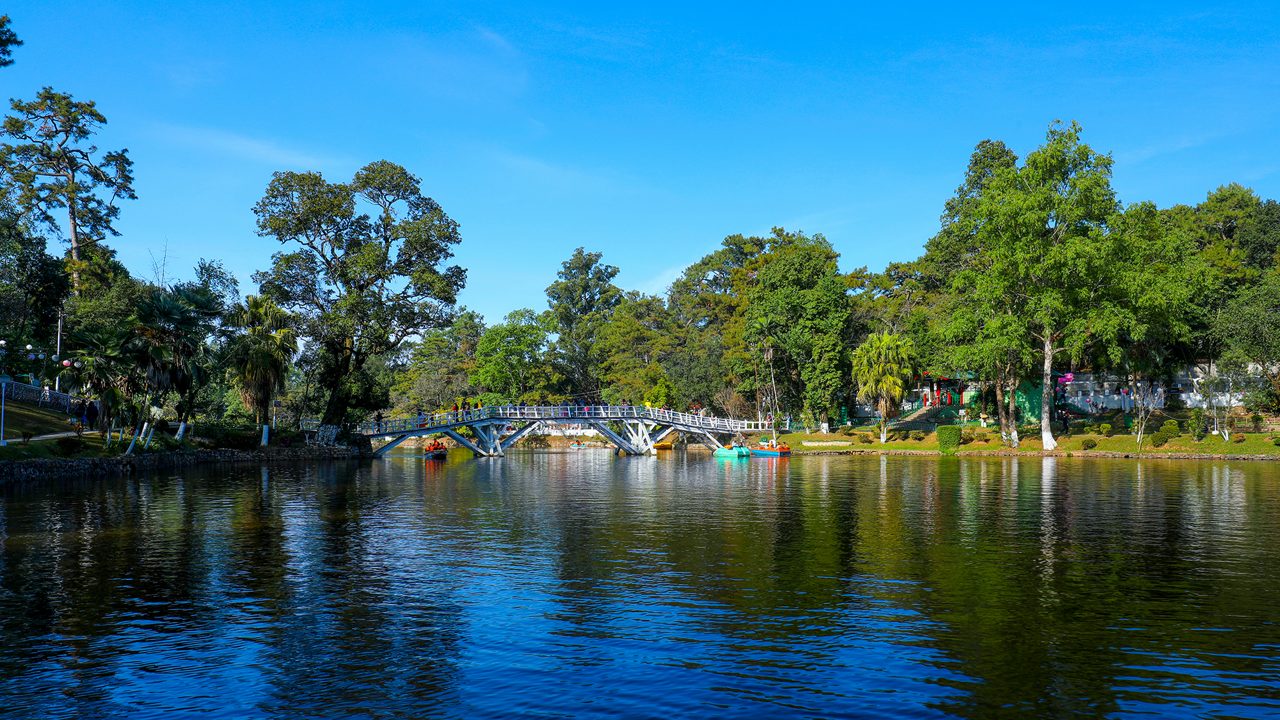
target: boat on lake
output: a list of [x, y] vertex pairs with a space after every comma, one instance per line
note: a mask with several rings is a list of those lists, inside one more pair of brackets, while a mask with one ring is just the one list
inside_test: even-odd
[[719, 447], [712, 452], [715, 457], [730, 458], [750, 457], [751, 453], [750, 449], [744, 446], [734, 445], [726, 447]]
[[784, 443], [778, 443], [775, 439], [773, 440], [762, 438], [760, 444], [750, 445], [750, 454], [754, 457], [789, 457], [791, 453], [791, 448]]

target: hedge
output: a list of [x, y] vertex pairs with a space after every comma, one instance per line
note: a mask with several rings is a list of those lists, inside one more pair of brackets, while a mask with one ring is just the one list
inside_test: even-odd
[[960, 445], [962, 438], [962, 430], [960, 426], [949, 425], [947, 426], [940, 426], [937, 430], [937, 436], [940, 449], [944, 454], [953, 454]]

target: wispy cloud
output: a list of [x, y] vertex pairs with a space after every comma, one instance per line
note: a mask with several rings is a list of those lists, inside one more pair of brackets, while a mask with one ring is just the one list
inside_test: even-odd
[[553, 162], [537, 157], [500, 148], [488, 148], [487, 155], [502, 173], [513, 176], [530, 185], [554, 192], [594, 194], [602, 193], [619, 194], [633, 193], [643, 189], [639, 182], [618, 173], [603, 169], [594, 169]]
[[1129, 165], [1139, 164], [1152, 159], [1203, 146], [1221, 137], [1225, 134], [1220, 132], [1189, 136], [1184, 136], [1116, 153], [1115, 158], [1117, 163]]
[[159, 124], [156, 129], [157, 135], [168, 142], [205, 151], [214, 154], [226, 154], [248, 161], [278, 168], [307, 169], [323, 168], [341, 163], [340, 159], [292, 148], [271, 139], [254, 137], [222, 129], [168, 124]]
[[680, 277], [686, 266], [682, 265], [666, 268], [636, 284], [634, 289], [650, 295], [665, 295], [670, 286]]

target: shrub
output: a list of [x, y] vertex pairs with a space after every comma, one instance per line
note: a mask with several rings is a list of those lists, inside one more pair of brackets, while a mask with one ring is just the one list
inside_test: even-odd
[[976, 430], [972, 432], [974, 442], [987, 443], [990, 439], [990, 434], [982, 430]]
[[926, 437], [926, 433], [920, 430], [911, 430], [908, 434], [910, 440], [917, 441], [923, 441]]
[[1279, 447], [1280, 447], [1280, 436], [1277, 436], [1273, 438], [1273, 444]]
[[1177, 421], [1173, 419], [1168, 419], [1162, 423], [1159, 431], [1165, 433], [1169, 438], [1173, 438], [1179, 436], [1181, 432]]
[[1111, 424], [1107, 423], [1103, 423], [1098, 426], [1098, 432], [1106, 437], [1111, 437], [1113, 434], [1113, 429]]
[[1246, 442], [1246, 435], [1243, 433], [1236, 433], [1232, 438], [1232, 442], [1239, 444]]
[[1151, 446], [1156, 447], [1163, 447], [1168, 441], [1170, 439], [1167, 433], [1162, 429], [1150, 435]]
[[65, 457], [69, 457], [80, 451], [84, 445], [84, 441], [78, 436], [57, 438], [54, 442], [54, 452], [59, 455]]
[[946, 454], [950, 454], [954, 453], [961, 443], [963, 434], [962, 430], [959, 426], [950, 425], [946, 426], [940, 426], [937, 431], [937, 436], [940, 450]]
[[846, 436], [852, 437], [857, 433], [852, 425], [848, 425], [840, 428], [840, 433]]
[[1096, 448], [1097, 444], [1096, 440], [1092, 438], [1085, 438], [1082, 442], [1082, 449], [1086, 450], [1090, 450]]
[[861, 444], [872, 444], [874, 440], [871, 434], [866, 432], [861, 432], [856, 435], [857, 442]]
[[1253, 430], [1256, 434], [1262, 432], [1262, 429], [1264, 418], [1261, 414], [1256, 413], [1251, 416], [1251, 422]]
[[1082, 431], [1086, 434], [1098, 434], [1098, 429], [1097, 425], [1092, 424], [1088, 424], [1083, 427]]

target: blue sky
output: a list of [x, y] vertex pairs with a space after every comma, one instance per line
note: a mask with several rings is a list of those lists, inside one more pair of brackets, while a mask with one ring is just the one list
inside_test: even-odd
[[1036, 146], [1053, 118], [1080, 120], [1088, 143], [1115, 156], [1115, 186], [1124, 202], [1195, 203], [1220, 183], [1242, 181], [1266, 197], [1280, 197], [1280, 14], [1268, 3], [887, 4], [872, 10], [852, 4], [526, 3], [264, 2], [18, 2], [4, 5], [25, 45], [0, 76], [0, 95], [29, 98], [44, 84], [97, 102], [110, 121], [99, 145], [130, 148], [139, 199], [125, 205], [114, 245], [133, 272], [151, 278], [154, 262], [166, 257], [168, 276], [185, 276], [199, 257], [221, 258], [251, 292], [250, 272], [266, 266], [278, 243], [255, 235], [252, 209], [274, 170], [317, 170], [338, 181], [375, 158], [406, 165], [463, 228], [456, 261], [470, 270], [462, 302], [495, 320], [514, 307], [545, 307], [544, 289], [574, 247], [602, 250], [626, 288], [660, 293], [682, 268], [715, 248], [728, 233], [766, 233], [774, 224], [826, 235], [841, 253], [844, 269], [915, 258], [936, 227], [943, 203], [959, 183], [970, 151], [983, 138], [1003, 139], [1022, 155]]

